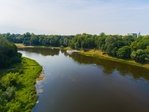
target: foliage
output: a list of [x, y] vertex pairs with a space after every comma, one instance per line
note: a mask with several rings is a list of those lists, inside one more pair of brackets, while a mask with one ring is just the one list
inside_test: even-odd
[[[84, 34], [78, 34], [73, 36], [55, 35], [36, 35], [32, 33], [26, 33], [22, 35], [20, 34], [12, 34], [6, 33], [8, 34], [2, 34], [0, 35], [8, 39], [9, 41], [17, 43], [23, 43], [24, 45], [43, 46], [62, 47], [70, 47], [74, 49], [98, 49], [106, 53], [111, 56], [120, 58], [125, 59], [132, 59], [138, 62], [144, 63], [148, 63], [149, 62], [148, 58], [149, 56], [149, 52], [148, 48], [149, 44], [149, 35], [141, 36], [137, 37], [132, 35], [107, 35], [104, 33], [99, 34], [101, 35], [93, 35], [82, 33]], [[138, 55], [138, 52], [140, 53], [145, 52], [145, 53], [141, 55]], [[139, 57], [139, 58], [136, 57], [140, 56]], [[142, 50], [144, 51], [139, 51]], [[137, 55], [134, 54], [136, 54], [137, 52]]]
[[87, 34], [83, 33], [85, 34], [79, 34], [77, 35], [71, 40], [70, 45], [71, 47], [77, 49], [81, 49], [79, 48], [84, 49], [95, 48], [96, 47], [95, 42], [95, 36], [94, 36]]
[[[31, 112], [31, 110], [35, 103], [36, 99], [35, 87], [34, 86], [36, 77], [38, 76], [41, 71], [41, 67], [39, 64], [32, 60], [25, 58], [22, 59], [20, 54], [17, 52], [17, 47], [12, 43], [6, 40], [4, 35], [1, 35], [0, 40], [0, 69], [2, 70], [0, 73], [0, 112]], [[15, 35], [7, 34], [7, 36], [11, 39], [13, 39], [10, 41], [19, 41], [22, 39], [16, 40], [19, 38], [18, 37], [14, 38]], [[27, 40], [29, 35], [30, 34], [26, 34], [24, 38]], [[20, 38], [20, 35], [18, 35], [19, 36]], [[1, 69], [4, 68], [6, 69]]]
[[129, 59], [131, 54], [131, 48], [129, 46], [125, 46], [120, 48], [119, 48], [117, 52], [117, 57], [125, 59]]
[[41, 66], [33, 60], [31, 60], [27, 58], [23, 58], [21, 63], [18, 63], [13, 70], [6, 71], [3, 73], [1, 73], [0, 84], [0, 112], [31, 112], [31, 110], [33, 107], [36, 101], [36, 97], [35, 86], [35, 80], [37, 76], [38, 76], [41, 71]]
[[0, 37], [0, 68], [5, 68], [17, 62], [20, 62], [21, 54], [17, 52], [17, 47], [13, 44], [8, 41], [2, 37]]
[[143, 63], [144, 63], [149, 59], [147, 58], [148, 56], [147, 52], [141, 49], [136, 50], [138, 51], [133, 51], [131, 55], [132, 59], [133, 59], [138, 62]]
[[142, 49], [146, 49], [147, 47], [148, 45], [149, 47], [149, 36], [145, 36], [143, 37], [144, 36], [137, 38], [137, 40], [133, 42], [131, 46], [133, 50]]

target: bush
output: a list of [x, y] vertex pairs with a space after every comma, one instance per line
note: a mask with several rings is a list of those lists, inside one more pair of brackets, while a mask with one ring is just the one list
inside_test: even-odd
[[117, 53], [117, 57], [125, 59], [129, 59], [131, 54], [131, 48], [129, 46], [125, 46], [123, 47], [118, 49]]
[[0, 68], [4, 68], [8, 67], [13, 64], [21, 61], [21, 53], [20, 55], [17, 51], [17, 47], [12, 43], [11, 43], [2, 37], [0, 37]]
[[147, 54], [145, 51], [146, 50], [138, 49], [137, 51], [133, 51], [131, 55], [131, 58], [135, 60], [135, 61], [140, 63], [144, 63], [148, 60], [146, 60]]

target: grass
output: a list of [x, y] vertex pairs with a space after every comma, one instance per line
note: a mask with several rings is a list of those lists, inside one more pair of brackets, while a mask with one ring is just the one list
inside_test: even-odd
[[26, 46], [20, 43], [19, 43], [14, 44], [18, 47], [16, 48], [34, 48], [36, 46]]
[[25, 45], [21, 43], [17, 43], [14, 45], [18, 46], [16, 47], [21, 49], [26, 48], [47, 48], [60, 49], [64, 47], [57, 47], [45, 46], [25, 46]]
[[[15, 96], [7, 101], [6, 104], [2, 102], [4, 106], [1, 106], [0, 109], [1, 112], [6, 112], [4, 111], [13, 112], [31, 112], [34, 105], [35, 105], [37, 98], [36, 91], [35, 87], [36, 79], [40, 74], [42, 70], [42, 67], [35, 61], [28, 58], [23, 57], [21, 63], [17, 64], [13, 67], [13, 69], [3, 71], [2, 75], [1, 76], [0, 81], [3, 82], [5, 89], [8, 86], [12, 87], [12, 86], [16, 88], [15, 91]], [[13, 84], [10, 84], [11, 80], [12, 82], [12, 77], [16, 76], [15, 81], [16, 81], [14, 85], [14, 81], [13, 79]]]
[[44, 46], [26, 46], [21, 43], [17, 43], [14, 45], [18, 46], [16, 47], [20, 49], [27, 48], [49, 48], [58, 49], [67, 50], [71, 50], [71, 48], [69, 47], [58, 47]]
[[149, 69], [149, 64], [142, 64], [138, 63], [133, 60], [126, 60], [113, 57], [110, 56], [103, 52], [99, 50], [92, 50], [94, 49], [86, 51], [81, 50], [80, 53], [81, 54], [87, 56], [96, 57], [97, 58], [104, 59], [117, 62], [122, 63], [128, 64], [133, 66], [137, 66], [143, 68], [141, 67], [148, 69]]

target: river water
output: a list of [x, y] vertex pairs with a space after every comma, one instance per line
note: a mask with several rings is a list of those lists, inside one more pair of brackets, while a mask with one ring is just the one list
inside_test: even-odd
[[41, 87], [42, 91], [39, 95], [38, 102], [33, 109], [33, 112], [149, 112], [149, 70], [137, 67], [101, 59], [93, 58], [81, 55], [77, 53], [73, 53], [72, 55], [68, 55], [65, 51], [59, 50], [57, 49], [29, 48], [27, 49], [23, 49], [19, 50], [23, 55], [23, 56], [31, 58], [37, 61], [43, 67], [45, 78], [41, 81], [39, 86]]

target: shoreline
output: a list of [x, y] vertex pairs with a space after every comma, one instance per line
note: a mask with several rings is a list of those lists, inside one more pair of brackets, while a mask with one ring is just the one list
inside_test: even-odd
[[[48, 48], [57, 49], [61, 49], [63, 47], [57, 47], [45, 46], [26, 46], [22, 44], [16, 44], [15, 42], [15, 46], [16, 45], [18, 49], [31, 48]], [[65, 46], [64, 49], [66, 48]]]
[[[90, 49], [86, 51], [82, 50], [77, 50], [79, 51], [78, 53], [82, 55], [93, 57], [95, 57], [101, 59], [109, 60], [115, 62], [123, 63], [128, 64], [134, 66], [140, 67], [142, 68], [149, 69], [149, 64], [144, 64], [138, 63], [133, 60], [127, 60], [114, 57], [108, 55], [100, 50]], [[26, 46], [22, 44], [16, 44], [17, 48], [21, 48], [19, 49], [24, 48], [24, 49], [27, 48], [50, 48], [54, 49], [52, 48], [57, 49], [61, 49], [66, 51], [69, 50], [74, 50], [69, 47], [57, 47], [43, 46]]]
[[142, 68], [149, 69], [149, 64], [144, 64], [138, 63], [133, 60], [127, 60], [118, 58], [112, 57], [103, 52], [99, 50], [95, 50], [91, 49], [92, 50], [85, 51], [81, 50], [79, 53], [82, 55], [86, 56], [93, 57], [101, 59], [103, 59], [115, 62], [122, 63], [130, 65], [135, 66]]
[[43, 93], [43, 81], [45, 77], [43, 69], [42, 69], [41, 73], [39, 75], [36, 79], [36, 83], [35, 86], [36, 90], [36, 94], [37, 98], [36, 103], [32, 109], [33, 111], [34, 109], [39, 102], [39, 98], [38, 100], [39, 95]]
[[[6, 81], [3, 79], [10, 79], [7, 77], [12, 77], [14, 81], [14, 83], [13, 87], [16, 88], [14, 93], [15, 97], [11, 97], [13, 98], [8, 102], [5, 103], [10, 107], [8, 107], [6, 109], [7, 111], [15, 109], [14, 111], [20, 111], [20, 108], [23, 111], [32, 111], [32, 110], [36, 103], [38, 99], [38, 97], [36, 89], [36, 79], [41, 76], [39, 75], [42, 74], [42, 67], [39, 63], [32, 59], [24, 57], [22, 57], [22, 62], [15, 65], [14, 65], [13, 69], [4, 71], [2, 77], [0, 77], [0, 81]], [[13, 108], [14, 103], [15, 104], [19, 104], [17, 108]], [[16, 78], [13, 77], [15, 76]]]

